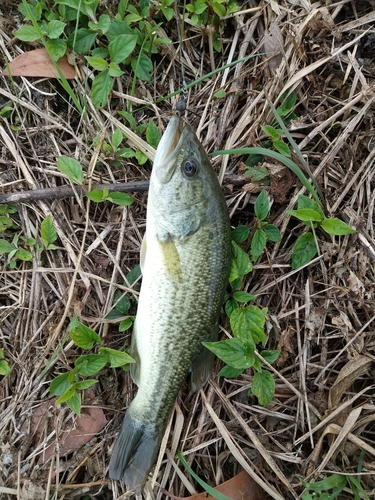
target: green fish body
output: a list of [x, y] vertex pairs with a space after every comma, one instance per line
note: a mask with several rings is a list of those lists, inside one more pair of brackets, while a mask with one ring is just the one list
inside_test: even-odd
[[141, 265], [143, 278], [131, 346], [131, 354], [137, 361], [131, 368], [132, 379], [138, 386], [137, 395], [128, 408], [110, 460], [109, 474], [112, 479], [123, 480], [128, 487], [136, 492], [140, 492], [156, 459], [175, 399], [188, 372], [192, 370], [192, 386], [194, 391], [205, 382], [211, 370], [210, 353], [202, 347], [201, 341], [217, 340], [219, 312], [222, 304], [230, 267], [230, 225], [227, 207], [217, 177], [203, 148], [191, 128], [182, 122], [181, 118], [173, 116], [158, 146], [150, 182], [147, 210], [146, 232], [141, 249]]

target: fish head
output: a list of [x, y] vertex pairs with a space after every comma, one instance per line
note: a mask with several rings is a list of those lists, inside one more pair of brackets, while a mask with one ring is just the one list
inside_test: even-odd
[[148, 216], [152, 217], [158, 239], [162, 242], [172, 238], [182, 239], [194, 233], [209, 218], [214, 216], [218, 207], [222, 200], [222, 196], [216, 175], [204, 150], [191, 127], [183, 122], [179, 116], [173, 116], [157, 148], [150, 184], [148, 210]]

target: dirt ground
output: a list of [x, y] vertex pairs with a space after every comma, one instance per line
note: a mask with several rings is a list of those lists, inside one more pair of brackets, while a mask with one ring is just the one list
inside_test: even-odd
[[[279, 359], [270, 369], [276, 380], [276, 394], [267, 408], [259, 406], [255, 397], [246, 395], [254, 373], [249, 369], [236, 380], [212, 377], [204, 390], [192, 395], [187, 383], [180, 392], [170, 425], [170, 435], [144, 494], [148, 498], [184, 498], [202, 490], [174, 454], [179, 448], [195, 472], [213, 487], [246, 470], [267, 492], [256, 497], [248, 485], [245, 498], [298, 499], [305, 493], [300, 479], [312, 483], [344, 472], [358, 479], [362, 488], [356, 497], [349, 481], [337, 499], [375, 498], [375, 421], [374, 382], [375, 256], [374, 217], [375, 6], [373, 1], [250, 0], [241, 5], [241, 11], [225, 20], [221, 52], [210, 51], [209, 30], [185, 24], [182, 57], [175, 18], [161, 27], [173, 43], [159, 50], [151, 83], [139, 82], [132, 97], [129, 72], [116, 79], [109, 103], [98, 111], [92, 104], [89, 92], [78, 77], [70, 83], [76, 95], [85, 95], [86, 115], [80, 115], [56, 79], [0, 76], [0, 202], [15, 201], [17, 210], [10, 215], [16, 225], [0, 234], [0, 238], [11, 242], [15, 235], [40, 241], [40, 225], [51, 214], [57, 231], [56, 250], [40, 251], [34, 245], [31, 261], [19, 261], [12, 270], [6, 252], [0, 258], [0, 346], [12, 372], [0, 379], [0, 497], [5, 499], [90, 498], [129, 498], [120, 483], [112, 484], [108, 477], [109, 456], [126, 408], [136, 392], [128, 374], [107, 367], [100, 372], [98, 385], [84, 393], [83, 418], [79, 420], [65, 404], [56, 407], [48, 392], [51, 379], [71, 368], [82, 351], [66, 337], [73, 314], [101, 336], [104, 346], [119, 349], [129, 346], [131, 331], [118, 332], [118, 322], [104, 318], [112, 310], [116, 292], [125, 292], [130, 299], [139, 286], [127, 287], [125, 276], [139, 264], [139, 251], [144, 231], [147, 190], [154, 150], [145, 143], [145, 137], [128, 137], [128, 123], [117, 113], [132, 104], [137, 125], [153, 119], [161, 134], [175, 110], [178, 96], [154, 103], [179, 88], [182, 71], [187, 84], [248, 54], [255, 56], [202, 80], [189, 89], [185, 119], [193, 126], [207, 152], [260, 145], [267, 139], [261, 127], [274, 122], [269, 102], [278, 106], [286, 89], [296, 93], [295, 117], [287, 127], [322, 190], [326, 216], [341, 218], [357, 230], [355, 234], [334, 237], [316, 229], [319, 254], [308, 264], [296, 270], [291, 267], [292, 246], [307, 227], [285, 212], [296, 207], [297, 194], [308, 194], [292, 172], [271, 159], [264, 164], [271, 182], [267, 187], [245, 176], [245, 155], [214, 156], [213, 166], [221, 176], [233, 228], [243, 223], [254, 232], [254, 200], [264, 186], [272, 202], [269, 222], [281, 229], [281, 243], [270, 243], [245, 279], [242, 289], [257, 296], [256, 305], [268, 308], [268, 348], [281, 350]], [[61, 154], [77, 159], [85, 170], [84, 187], [141, 182], [131, 194], [136, 200], [130, 207], [90, 202], [55, 166]], [[0, 7], [0, 68], [20, 54], [42, 46], [13, 38], [21, 18], [16, 0], [2, 0]], [[124, 146], [144, 149], [149, 161], [140, 166], [135, 158], [117, 160], [104, 146], [118, 127], [125, 133]], [[101, 2], [101, 9], [111, 12], [116, 2]], [[229, 321], [222, 313], [222, 332], [229, 332]], [[69, 196], [58, 197], [63, 186], [72, 190]], [[279, 54], [268, 58], [267, 43]], [[44, 199], [32, 192], [40, 189], [47, 193]], [[225, 97], [213, 96], [220, 88], [226, 91]], [[87, 76], [84, 59], [77, 66]], [[291, 158], [302, 167], [295, 150]], [[248, 252], [250, 239], [240, 246]], [[133, 300], [130, 314], [136, 314]], [[1, 113], [9, 105], [11, 113]]]

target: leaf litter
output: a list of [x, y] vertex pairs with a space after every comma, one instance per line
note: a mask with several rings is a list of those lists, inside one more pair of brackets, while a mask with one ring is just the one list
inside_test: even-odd
[[[282, 241], [268, 246], [242, 284], [244, 291], [257, 296], [256, 305], [268, 308], [270, 317], [267, 349], [281, 349], [277, 363], [268, 367], [276, 379], [276, 394], [268, 408], [259, 407], [255, 398], [247, 395], [253, 375], [250, 369], [233, 381], [213, 378], [204, 390], [192, 396], [187, 385], [181, 391], [151, 481], [156, 499], [191, 496], [200, 493], [196, 481], [182, 468], [175, 454], [179, 447], [191, 468], [213, 488], [245, 471], [270, 498], [300, 498], [304, 489], [299, 478], [312, 483], [341, 472], [356, 475], [360, 452], [365, 449], [360, 480], [369, 497], [375, 488], [374, 454], [374, 340], [373, 335], [375, 280], [373, 107], [375, 99], [375, 77], [373, 28], [375, 20], [371, 1], [346, 2], [302, 1], [257, 2], [250, 0], [227, 23], [222, 40], [223, 52], [210, 54], [201, 28], [185, 24], [186, 43], [180, 57], [189, 82], [248, 54], [255, 56], [189, 88], [187, 117], [197, 131], [206, 151], [260, 146], [264, 138], [262, 127], [275, 122], [268, 103], [279, 106], [286, 89], [296, 92], [295, 118], [288, 128], [323, 191], [327, 217], [337, 217], [357, 228], [356, 234], [337, 237], [318, 233], [319, 253], [311, 263], [298, 269], [291, 269], [291, 251], [302, 226], [285, 211], [295, 209], [298, 196], [307, 192], [293, 175], [285, 174], [275, 160], [261, 163], [270, 176], [273, 202], [269, 222], [280, 229]], [[137, 292], [126, 284], [126, 276], [139, 262], [139, 249], [145, 226], [146, 193], [134, 192], [135, 203], [129, 207], [91, 203], [75, 188], [75, 196], [19, 202], [13, 218], [22, 237], [38, 239], [41, 222], [51, 215], [57, 235], [56, 250], [33, 254], [33, 261], [21, 263], [11, 271], [2, 256], [0, 280], [0, 347], [13, 372], [0, 380], [0, 494], [5, 498], [50, 498], [55, 491], [58, 498], [72, 498], [86, 494], [115, 499], [124, 493], [121, 484], [111, 484], [106, 473], [112, 446], [125, 409], [135, 394], [127, 374], [108, 369], [101, 373], [94, 394], [84, 391], [84, 409], [100, 408], [99, 426], [80, 430], [79, 439], [72, 429], [81, 429], [83, 423], [65, 406], [55, 407], [46, 390], [53, 377], [67, 370], [81, 353], [71, 342], [62, 343], [73, 314], [99, 334], [107, 348], [129, 347], [130, 337], [106, 319], [117, 291]], [[88, 113], [83, 120], [54, 79], [0, 78], [0, 107], [11, 106], [10, 116], [0, 122], [0, 185], [2, 194], [69, 186], [66, 176], [56, 168], [59, 156], [78, 160], [94, 185], [146, 181], [150, 175], [151, 163], [139, 165], [133, 157], [117, 162], [96, 144], [99, 134], [106, 143], [118, 128], [124, 135], [124, 145], [153, 158], [154, 149], [116, 112], [126, 110], [131, 101], [138, 124], [147, 124], [151, 118], [162, 132], [168, 122], [177, 98], [143, 107], [179, 89], [178, 43], [169, 45], [158, 60], [153, 83], [141, 83], [131, 96], [131, 81], [124, 75], [116, 80], [110, 104], [97, 111], [79, 77], [72, 82], [75, 93], [85, 96]], [[250, 187], [244, 173], [245, 157], [229, 155], [212, 159], [214, 167], [221, 176], [233, 227], [243, 224], [252, 227], [256, 194], [268, 185]], [[33, 47], [11, 42], [15, 2], [4, 1], [0, 26], [1, 64], [5, 72], [7, 63]], [[163, 30], [175, 42], [179, 42], [174, 21], [163, 24]], [[229, 328], [229, 321], [222, 316], [223, 339]], [[338, 498], [353, 498], [353, 493], [346, 488]], [[222, 88], [227, 97], [213, 97]]]

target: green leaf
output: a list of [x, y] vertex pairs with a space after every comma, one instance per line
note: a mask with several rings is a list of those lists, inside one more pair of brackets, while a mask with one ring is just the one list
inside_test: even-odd
[[168, 21], [169, 21], [173, 18], [174, 14], [174, 10], [173, 8], [163, 7], [161, 4], [161, 7], [160, 7], [163, 14], [167, 20]]
[[76, 345], [84, 349], [91, 349], [94, 344], [101, 344], [101, 340], [100, 336], [93, 331], [93, 330], [79, 322], [76, 315], [74, 315], [70, 325], [69, 334], [72, 339]]
[[85, 57], [88, 63], [95, 69], [99, 71], [103, 71], [107, 69], [108, 69], [108, 63], [105, 59], [98, 57], [87, 56]]
[[254, 352], [255, 348], [249, 341], [237, 338], [233, 338], [222, 341], [216, 342], [203, 342], [201, 343], [225, 363], [233, 368], [242, 370], [251, 367], [254, 361]]
[[0, 375], [4, 375], [3, 376], [7, 375], [11, 373], [11, 369], [7, 361], [3, 360], [1, 360], [0, 363]]
[[345, 476], [340, 474], [333, 474], [322, 480], [312, 483], [305, 482], [301, 478], [301, 482], [305, 488], [309, 489], [310, 491], [314, 491], [318, 493], [326, 492], [328, 490], [336, 488], [345, 487], [347, 481]]
[[97, 37], [97, 33], [91, 30], [85, 28], [81, 28], [76, 30], [69, 36], [68, 40], [68, 44], [73, 50], [79, 54], [83, 54], [89, 52]]
[[259, 354], [270, 364], [271, 364], [278, 359], [279, 355], [280, 355], [280, 351], [276, 350], [264, 350]]
[[226, 9], [224, 5], [216, 1], [213, 1], [212, 4], [212, 8], [216, 14], [220, 17], [224, 17], [226, 14]]
[[266, 234], [263, 230], [257, 229], [252, 239], [251, 244], [251, 254], [254, 261], [255, 262], [259, 257], [263, 251], [266, 245]]
[[73, 158], [66, 156], [59, 156], [57, 162], [57, 169], [68, 177], [70, 181], [79, 185], [82, 185], [83, 181], [83, 173], [82, 168], [78, 161]]
[[139, 164], [139, 165], [143, 165], [148, 159], [148, 158], [142, 151], [138, 149], [136, 152], [136, 158]]
[[91, 93], [91, 97], [94, 104], [97, 109], [106, 105], [109, 95], [112, 89], [113, 83], [113, 79], [109, 74], [109, 70], [104, 70], [95, 77], [92, 86]]
[[74, 395], [76, 391], [76, 387], [74, 385], [70, 385], [68, 389], [58, 398], [55, 404], [58, 405], [62, 403], [67, 401], [69, 399]]
[[80, 393], [76, 392], [67, 400], [66, 399], [66, 403], [71, 410], [79, 416], [77, 417], [81, 417], [81, 397]]
[[308, 208], [317, 212], [321, 215], [321, 219], [323, 219], [324, 215], [319, 205], [313, 200], [304, 195], [299, 195], [298, 197], [297, 204], [297, 208], [300, 209]]
[[21, 247], [20, 248], [19, 247], [14, 255], [14, 258], [17, 259], [24, 261], [32, 261], [33, 257], [32, 253], [25, 249]]
[[274, 396], [275, 392], [275, 382], [272, 374], [267, 371], [261, 371], [263, 372], [258, 372], [254, 375], [251, 386], [251, 391], [258, 399], [259, 404], [263, 406], [268, 406]]
[[74, 364], [78, 369], [78, 373], [83, 376], [91, 376], [95, 375], [105, 366], [109, 359], [106, 356], [98, 354], [88, 354], [90, 355], [81, 356], [77, 358]]
[[[132, 285], [141, 275], [141, 269], [139, 264], [138, 263], [126, 276], [126, 278], [129, 285]], [[126, 282], [124, 286], [128, 286]]]
[[337, 218], [327, 218], [329, 219], [325, 219], [321, 222], [321, 226], [323, 230], [329, 234], [334, 235], [343, 235], [352, 234], [356, 232], [356, 230], [352, 228], [344, 222]]
[[137, 127], [137, 123], [132, 114], [126, 111], [119, 111], [118, 114], [125, 118], [128, 123], [133, 131], [135, 131]]
[[286, 214], [287, 213], [291, 215], [304, 222], [318, 222], [322, 221], [322, 214], [314, 210], [307, 208], [302, 208], [304, 209], [290, 210], [286, 210]]
[[218, 376], [219, 377], [221, 376], [229, 379], [238, 377], [239, 375], [243, 373], [243, 369], [238, 369], [234, 368], [231, 366], [226, 365], [219, 371]]
[[231, 236], [232, 240], [237, 244], [242, 243], [248, 238], [250, 233], [250, 229], [246, 226], [242, 225], [237, 227], [232, 231]]
[[124, 137], [122, 132], [120, 129], [116, 129], [114, 133], [112, 134], [111, 141], [112, 144], [114, 149], [117, 150], [123, 140], [123, 136]]
[[110, 76], [113, 77], [118, 77], [124, 74], [124, 73], [116, 63], [111, 62], [109, 65], [109, 69], [108, 71]]
[[67, 24], [63, 22], [58, 20], [52, 20], [52, 21], [48, 23], [47, 30], [47, 34], [49, 38], [54, 39], [59, 38], [59, 37], [64, 31], [66, 25]]
[[284, 156], [288, 158], [292, 157], [291, 156], [291, 152], [289, 146], [281, 140], [274, 140], [273, 143], [273, 145], [278, 152]]
[[105, 59], [107, 58], [109, 54], [107, 49], [104, 47], [97, 47], [91, 51], [91, 56], [100, 58]]
[[129, 148], [122, 148], [117, 151], [117, 155], [123, 158], [131, 158], [135, 156], [135, 152]]
[[58, 39], [56, 40], [47, 40], [45, 44], [45, 46], [47, 50], [51, 57], [55, 62], [65, 55], [67, 49], [67, 45], [66, 44], [63, 40]]
[[234, 300], [228, 300], [225, 304], [225, 311], [229, 319], [233, 311], [239, 307], [238, 303]]
[[250, 305], [243, 308], [240, 308], [233, 311], [230, 318], [230, 323], [233, 335], [237, 337], [251, 341], [255, 350], [255, 344], [260, 342], [264, 344], [266, 342], [267, 338], [264, 332], [265, 318], [264, 312], [259, 307], [252, 305]]
[[1, 239], [0, 240], [0, 255], [2, 255], [6, 253], [9, 253], [16, 249], [16, 247], [5, 240]]
[[110, 43], [108, 48], [111, 61], [118, 64], [122, 62], [127, 58], [128, 58], [133, 51], [136, 45], [137, 41], [137, 35], [122, 34], [120, 35], [112, 41]]
[[282, 104], [282, 107], [286, 109], [290, 112], [294, 107], [296, 103], [297, 99], [297, 95], [296, 92], [292, 91], [288, 96], [285, 96], [285, 93], [282, 95], [280, 100]]
[[279, 138], [280, 136], [280, 131], [269, 125], [266, 125], [262, 127], [262, 128], [265, 134], [275, 140]]
[[125, 295], [118, 291], [118, 292], [115, 293], [114, 300], [115, 308], [107, 314], [105, 318], [108, 319], [116, 319], [123, 316], [127, 315], [129, 310], [131, 306], [131, 303], [129, 299]]
[[126, 206], [130, 205], [134, 202], [134, 198], [130, 197], [128, 194], [120, 192], [111, 192], [107, 197], [108, 200], [115, 204], [122, 206]]
[[177, 450], [177, 454], [181, 462], [185, 468], [200, 485], [207, 493], [217, 500], [231, 500], [230, 498], [219, 492], [209, 485], [203, 481], [200, 477], [196, 475], [184, 458], [181, 452]]
[[77, 390], [84, 390], [92, 386], [97, 383], [98, 383], [98, 380], [94, 379], [88, 379], [81, 381], [77, 382], [74, 384]]
[[262, 191], [258, 196], [254, 206], [255, 213], [257, 218], [260, 220], [264, 220], [267, 216], [269, 212], [270, 208], [269, 206], [269, 202], [266, 191], [262, 189]]
[[133, 31], [132, 28], [127, 25], [123, 20], [117, 19], [112, 19], [111, 22], [110, 27], [106, 33], [107, 39], [111, 42], [117, 38], [119, 36], [124, 34], [133, 35]]
[[241, 278], [248, 273], [252, 271], [252, 267], [253, 268], [248, 255], [232, 240], [232, 253], [231, 266], [229, 280], [230, 283], [234, 282], [236, 279]]
[[41, 224], [41, 228], [40, 230], [41, 234], [41, 238], [46, 249], [47, 248], [57, 239], [57, 233], [55, 228], [53, 224], [52, 216], [48, 215], [43, 221]]
[[219, 98], [225, 98], [226, 96], [226, 91], [224, 89], [220, 89], [214, 93], [214, 97]]
[[265, 232], [267, 239], [273, 242], [277, 242], [281, 241], [281, 237], [279, 229], [274, 225], [270, 224], [268, 224], [263, 227], [263, 231]]
[[10, 203], [8, 204], [4, 204], [0, 205], [0, 214], [12, 214], [17, 212], [17, 207], [14, 203]]
[[151, 79], [151, 75], [153, 71], [153, 65], [151, 60], [146, 54], [142, 53], [138, 57], [138, 59], [132, 59], [131, 65], [136, 77], [143, 81], [149, 82]]
[[313, 234], [309, 232], [300, 236], [297, 240], [293, 248], [292, 253], [292, 268], [296, 269], [308, 263], [316, 256], [317, 250]]
[[131, 318], [127, 318], [124, 320], [120, 322], [118, 330], [119, 332], [123, 332], [127, 330], [133, 325], [134, 319], [132, 316]]
[[[251, 182], [258, 183], [262, 181], [262, 185], [263, 184], [269, 185], [269, 175], [267, 169], [264, 167], [251, 167], [245, 171], [244, 174], [245, 178], [249, 177]], [[252, 158], [252, 160], [254, 156], [253, 154]]]
[[243, 291], [238, 291], [233, 294], [233, 298], [237, 301], [243, 303], [245, 303], [256, 299], [256, 296], [255, 296]]
[[40, 33], [38, 29], [32, 26], [24, 26], [14, 32], [15, 35], [19, 40], [28, 42], [32, 42], [37, 40], [40, 39]]
[[110, 27], [111, 21], [110, 17], [108, 15], [104, 14], [102, 14], [101, 16], [100, 14], [98, 25], [102, 32], [105, 33], [107, 32]]
[[135, 363], [135, 360], [130, 356], [126, 353], [121, 351], [116, 350], [102, 347], [103, 348], [99, 348], [99, 353], [106, 356], [109, 361], [112, 368], [120, 367], [127, 364], [131, 363]]
[[158, 128], [152, 120], [150, 120], [146, 130], [146, 137], [148, 144], [156, 148], [160, 140], [160, 136]]
[[65, 373], [63, 373], [54, 378], [51, 383], [49, 387], [49, 392], [51, 396], [61, 396], [68, 388], [70, 384], [68, 379], [69, 377], [69, 372]]
[[95, 202], [100, 202], [104, 201], [103, 193], [104, 192], [98, 189], [94, 189], [86, 194], [87, 197], [91, 200]]

